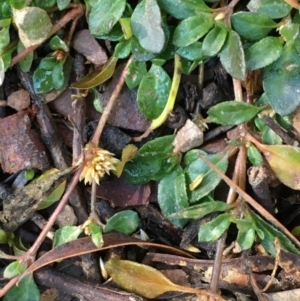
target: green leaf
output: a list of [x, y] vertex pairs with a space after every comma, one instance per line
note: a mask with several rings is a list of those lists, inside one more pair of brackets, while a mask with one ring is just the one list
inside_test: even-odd
[[1, 56], [0, 59], [0, 85], [2, 85], [5, 78], [5, 69], [6, 71], [4, 64], [3, 58]]
[[300, 103], [299, 83], [300, 79], [300, 58], [299, 54], [296, 49], [294, 43], [289, 43], [285, 45], [285, 46], [279, 59], [264, 69], [263, 86], [267, 97], [272, 107], [278, 114], [282, 116], [287, 115], [293, 112]]
[[38, 7], [26, 7], [20, 10], [13, 9], [14, 22], [18, 29], [20, 39], [26, 48], [36, 44], [39, 44], [46, 40], [50, 31], [52, 27], [51, 21], [46, 11]]
[[295, 24], [294, 23], [290, 24], [286, 24], [285, 26], [281, 27], [280, 28], [279, 32], [282, 37], [283, 37], [286, 42], [289, 42], [295, 40], [299, 34], [299, 24]]
[[42, 0], [34, 0], [34, 5], [44, 9], [50, 8], [55, 6], [56, 5], [56, 1], [58, 0], [50, 0], [46, 1]]
[[44, 93], [48, 92], [53, 89], [52, 74], [52, 70], [47, 70], [39, 68], [38, 68], [34, 71], [33, 78], [34, 86], [36, 93], [41, 94], [39, 93]]
[[63, 64], [64, 66], [63, 62], [60, 61], [53, 69], [52, 74], [52, 79], [53, 87], [58, 90], [61, 89], [64, 83], [64, 79]]
[[132, 36], [133, 34], [131, 26], [131, 19], [129, 18], [121, 18], [119, 21], [124, 35], [124, 39], [127, 40], [129, 40]]
[[[163, 214], [166, 216], [181, 210], [188, 207], [188, 200], [186, 188], [186, 182], [184, 173], [181, 167], [177, 166], [171, 173], [167, 175], [159, 182], [158, 189], [158, 202]], [[181, 220], [172, 218], [171, 221], [176, 225], [182, 227], [186, 224], [186, 221]]]
[[151, 52], [148, 51], [141, 46], [138, 40], [134, 35], [131, 40], [131, 43], [132, 53], [134, 57], [137, 61], [148, 61], [154, 58], [155, 56], [155, 54]]
[[97, 86], [103, 83], [112, 77], [113, 74], [115, 70], [118, 59], [114, 56], [112, 56], [103, 67], [102, 65], [101, 68], [96, 70], [92, 72], [76, 83], [72, 85], [73, 88], [82, 89], [89, 89]]
[[258, 114], [264, 107], [256, 107], [252, 105], [243, 102], [231, 101], [227, 101], [216, 105], [209, 109], [207, 113], [210, 122], [213, 122], [224, 125], [237, 125], [250, 120]]
[[272, 256], [276, 256], [276, 251], [274, 245], [274, 241], [275, 237], [279, 240], [281, 248], [282, 248], [291, 252], [295, 254], [300, 255], [300, 252], [290, 240], [288, 237], [287, 237], [281, 232], [274, 227], [268, 222], [264, 220], [258, 215], [252, 211], [251, 210], [251, 215], [256, 224], [257, 228], [261, 230], [264, 233], [263, 238], [259, 236], [260, 241], [263, 246]]
[[249, 159], [250, 162], [255, 166], [261, 166], [265, 163], [264, 162], [263, 158], [261, 154], [258, 150], [254, 145], [250, 145], [247, 149], [247, 155]]
[[11, 6], [8, 1], [2, 1], [0, 4], [0, 18], [1, 20], [4, 19], [10, 18], [12, 16], [11, 7]]
[[277, 23], [273, 21], [270, 17], [262, 13], [250, 12], [237, 12], [231, 16], [231, 19], [234, 30], [242, 37], [250, 41], [257, 41], [267, 36], [270, 31], [277, 26]]
[[[31, 52], [23, 58], [19, 63], [20, 67], [23, 72], [28, 72], [30, 69], [32, 64], [34, 52]], [[22, 52], [25, 48], [21, 41], [19, 41], [17, 47], [17, 51], [18, 53]]]
[[142, 79], [145, 74], [146, 76], [147, 71], [146, 64], [145, 62], [140, 62], [135, 60], [133, 61], [132, 61], [128, 68], [125, 79], [125, 81], [127, 85], [130, 89], [133, 89], [139, 86]]
[[93, 96], [93, 105], [96, 111], [98, 111], [100, 113], [104, 112], [103, 111], [103, 107], [101, 101], [101, 96], [97, 89], [96, 88], [92, 88], [91, 87], [90, 92]]
[[52, 50], [63, 50], [65, 52], [69, 52], [69, 48], [65, 42], [58, 36], [57, 35], [53, 37], [52, 38], [49, 43], [49, 45]]
[[130, 210], [125, 210], [118, 213], [117, 213], [109, 219], [104, 229], [105, 234], [106, 233], [111, 231], [115, 231], [120, 232], [126, 234], [130, 234], [137, 230], [137, 229], [139, 225], [139, 218], [138, 214], [134, 211]]
[[28, 169], [30, 170], [26, 170], [25, 173], [25, 179], [28, 181], [32, 180], [34, 177], [35, 173], [33, 169]]
[[254, 70], [259, 69], [271, 64], [279, 58], [281, 54], [283, 47], [283, 41], [281, 38], [271, 37], [267, 37], [262, 39], [245, 50], [246, 69], [250, 70]]
[[220, 238], [223, 233], [228, 229], [231, 223], [230, 218], [231, 215], [228, 213], [224, 213], [219, 215], [215, 218], [209, 222], [206, 223], [200, 226], [198, 234], [198, 241], [201, 242], [205, 242], [214, 241]]
[[6, 232], [2, 229], [0, 227], [0, 244], [6, 244], [8, 241], [8, 236]]
[[114, 56], [120, 59], [123, 59], [129, 56], [131, 52], [131, 41], [129, 40], [122, 40], [124, 41], [120, 41], [116, 46], [114, 52]]
[[53, 248], [70, 241], [77, 239], [82, 232], [82, 230], [80, 227], [74, 226], [65, 226], [60, 228], [55, 232], [55, 234], [53, 240]]
[[2, 50], [9, 44], [10, 40], [9, 28], [11, 27], [8, 26], [3, 28], [0, 31], [0, 51]]
[[169, 14], [177, 19], [185, 19], [196, 14], [195, 10], [189, 5], [185, 3], [181, 0], [157, 0], [159, 6]]
[[24, 263], [17, 261], [13, 261], [15, 262], [12, 262], [8, 265], [6, 267], [3, 273], [3, 277], [9, 279], [14, 277], [20, 275], [25, 272], [26, 268], [26, 266]]
[[209, 214], [213, 212], [224, 211], [231, 209], [229, 205], [223, 202], [219, 201], [215, 201], [209, 197], [205, 197], [205, 201], [203, 203], [201, 199], [201, 204], [191, 206], [187, 208], [179, 210], [178, 209], [176, 213], [171, 214], [167, 217], [170, 219], [193, 219], [198, 220]]
[[238, 231], [237, 241], [242, 250], [246, 250], [251, 248], [255, 240], [255, 230], [251, 228], [244, 232]]
[[57, 5], [59, 9], [59, 10], [63, 10], [67, 8], [71, 1], [72, 0], [57, 0]]
[[91, 237], [93, 242], [96, 247], [100, 248], [102, 247], [104, 242], [103, 239], [102, 230], [101, 226], [96, 223], [93, 222], [89, 224], [88, 227], [91, 234]]
[[8, 0], [10, 1], [6, 1], [14, 8], [17, 9], [21, 9], [26, 6], [27, 2], [27, 0]]
[[203, 15], [198, 15], [191, 17], [188, 18], [182, 21], [175, 29], [173, 37], [173, 42], [176, 46], [180, 47], [184, 47], [189, 45], [195, 42], [205, 35], [212, 27], [214, 23], [212, 18], [211, 16], [202, 14]]
[[40, 204], [37, 209], [38, 210], [44, 209], [47, 208], [56, 202], [59, 201], [63, 194], [65, 190], [66, 185], [66, 181], [64, 181], [54, 189]]
[[292, 8], [289, 4], [284, 1], [280, 0], [249, 0], [251, 1], [247, 4], [247, 8], [252, 12], [256, 12], [265, 14], [269, 16], [270, 18], [275, 19], [281, 18], [285, 16], [290, 12]]
[[90, 0], [85, 1], [88, 3], [91, 9], [88, 18], [88, 23], [91, 34], [96, 37], [107, 35], [109, 34], [113, 27], [120, 19], [124, 11], [126, 3], [126, 0], [113, 0], [115, 1], [107, 0], [100, 0], [96, 1]]
[[228, 31], [225, 27], [225, 26], [217, 24], [206, 36], [203, 41], [203, 48], [202, 46], [203, 55], [210, 57], [217, 55], [219, 51], [220, 51], [224, 44], [228, 33]]
[[162, 27], [162, 21], [160, 9], [157, 4], [156, 0], [142, 0], [136, 7], [132, 15], [131, 20], [131, 25], [133, 33], [137, 38], [141, 46], [148, 51], [154, 53], [158, 53], [162, 51], [164, 47], [165, 43], [165, 35], [164, 31]]
[[[195, 190], [191, 191], [191, 195], [190, 202], [193, 203], [199, 200], [210, 193], [210, 192], [214, 190], [216, 186], [220, 183], [221, 179], [216, 173], [199, 158], [186, 167], [185, 172], [188, 179], [188, 183], [192, 183], [199, 175], [203, 175], [203, 179], [200, 185]], [[215, 165], [224, 173], [226, 172], [228, 165], [228, 160], [226, 156], [222, 153], [211, 155], [206, 155], [207, 159], [211, 161]]]
[[176, 52], [177, 53], [182, 57], [192, 61], [197, 60], [203, 59], [202, 44], [201, 42], [195, 42], [189, 45], [190, 46], [182, 47], [178, 48]]
[[207, 6], [203, 0], [182, 0], [182, 2], [188, 5], [193, 8], [196, 12], [211, 12], [212, 10], [211, 8]]
[[172, 171], [172, 170], [179, 162], [179, 158], [172, 153], [174, 147], [173, 147], [172, 143], [174, 139], [174, 135], [157, 138], [147, 143], [140, 149], [135, 157], [131, 160], [126, 163], [125, 168], [126, 175], [127, 179], [130, 183], [137, 184], [143, 184], [148, 182], [151, 180], [161, 180], [165, 176]]
[[139, 86], [137, 97], [137, 101], [139, 109], [144, 116], [151, 120], [155, 119], [160, 115], [164, 108], [166, 104], [171, 86], [171, 79], [161, 66], [152, 65], [149, 71], [143, 78]]
[[282, 144], [282, 140], [270, 127], [266, 125], [263, 129], [261, 139], [262, 137], [262, 142], [265, 144], [271, 145]]
[[17, 301], [15, 300], [22, 301], [39, 301], [40, 299], [40, 293], [31, 275], [26, 275], [20, 282], [7, 292], [3, 299], [3, 301]]
[[245, 73], [246, 69], [245, 64], [244, 52], [241, 41], [239, 36], [235, 31], [231, 30], [228, 35], [227, 39], [223, 48], [221, 52], [220, 53], [220, 58], [221, 62], [225, 69], [232, 77], [237, 79], [244, 80], [245, 78]]

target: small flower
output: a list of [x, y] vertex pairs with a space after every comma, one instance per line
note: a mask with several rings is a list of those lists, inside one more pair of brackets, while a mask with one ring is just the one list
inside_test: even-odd
[[87, 183], [92, 184], [93, 180], [99, 185], [101, 179], [105, 173], [109, 174], [111, 170], [115, 170], [115, 164], [119, 162], [119, 160], [113, 157], [115, 155], [108, 151], [101, 148], [91, 143], [88, 143], [85, 148], [84, 168], [80, 176], [80, 181], [84, 179], [84, 183], [87, 184]]

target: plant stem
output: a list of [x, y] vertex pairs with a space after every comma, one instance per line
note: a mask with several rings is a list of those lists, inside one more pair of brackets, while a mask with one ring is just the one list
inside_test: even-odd
[[129, 66], [133, 60], [133, 56], [131, 56], [128, 60], [121, 74], [118, 82], [103, 112], [96, 129], [94, 134], [90, 142], [96, 145], [100, 144], [99, 143], [100, 137], [110, 113], [117, 99], [124, 84], [126, 74]]
[[[67, 24], [67, 23], [75, 18], [77, 18], [83, 14], [83, 6], [79, 3], [76, 7], [71, 10], [66, 14], [58, 21], [54, 24], [47, 37], [48, 38], [50, 37]], [[36, 44], [29, 47], [25, 49], [14, 57], [11, 62], [10, 67], [14, 66], [17, 63], [29, 54], [40, 46], [40, 44]]]

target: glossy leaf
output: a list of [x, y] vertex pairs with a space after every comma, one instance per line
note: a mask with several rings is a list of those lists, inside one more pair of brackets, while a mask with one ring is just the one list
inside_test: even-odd
[[142, 0], [135, 8], [131, 18], [131, 25], [133, 33], [137, 38], [141, 46], [148, 51], [154, 53], [158, 53], [162, 51], [164, 47], [165, 43], [165, 35], [164, 31], [162, 27], [162, 19], [160, 9], [156, 1], [157, 0]]
[[63, 62], [60, 62], [53, 68], [52, 73], [52, 77], [53, 87], [57, 90], [61, 89], [64, 83], [65, 78], [64, 77], [63, 66], [64, 66]]
[[251, 228], [244, 232], [238, 231], [237, 241], [242, 250], [247, 250], [251, 248], [255, 240], [255, 230]]
[[289, 43], [285, 45], [285, 46], [279, 59], [264, 69], [263, 86], [267, 97], [272, 107], [278, 114], [282, 116], [287, 115], [293, 112], [300, 103], [300, 92], [299, 88], [300, 74], [300, 57], [297, 51], [294, 43]]
[[101, 226], [94, 222], [93, 222], [88, 225], [88, 226], [91, 237], [93, 242], [96, 247], [100, 248], [102, 247], [104, 242], [103, 239], [102, 230]]
[[190, 46], [182, 47], [178, 48], [176, 52], [178, 54], [182, 57], [192, 61], [197, 60], [203, 59], [202, 44], [201, 42], [195, 42], [189, 45]]
[[134, 35], [131, 39], [131, 43], [132, 53], [134, 57], [137, 61], [148, 61], [154, 58], [155, 56], [155, 54], [151, 52], [148, 51], [141, 46], [138, 40]]
[[211, 12], [212, 10], [211, 8], [207, 6], [203, 0], [182, 0], [182, 2], [193, 8], [196, 12]]
[[166, 174], [170, 173], [173, 168], [179, 163], [179, 159], [176, 155], [172, 154], [173, 148], [172, 143], [174, 139], [174, 135], [157, 138], [147, 143], [140, 149], [135, 157], [130, 161], [126, 163], [125, 168], [126, 175], [127, 179], [130, 183], [137, 184], [144, 184], [152, 180], [161, 180]]
[[250, 70], [254, 70], [262, 68], [269, 65], [275, 61], [280, 57], [283, 47], [283, 42], [281, 38], [271, 37], [267, 37], [262, 39], [245, 50], [246, 69]]
[[252, 12], [256, 12], [265, 14], [269, 16], [270, 18], [275, 19], [281, 18], [285, 16], [290, 12], [292, 8], [289, 4], [284, 1], [280, 0], [250, 0], [248, 4], [247, 3], [247, 8]]
[[2, 50], [9, 44], [10, 40], [9, 28], [11, 27], [8, 26], [3, 28], [0, 31], [0, 50]]
[[216, 105], [211, 108], [207, 111], [209, 121], [224, 125], [237, 125], [250, 120], [258, 114], [264, 107], [256, 107], [252, 105], [243, 102], [231, 101], [227, 101]]
[[300, 180], [299, 176], [300, 172], [300, 148], [288, 145], [266, 145], [260, 144], [255, 146], [261, 151], [268, 162], [271, 168], [278, 178], [282, 183], [291, 188], [296, 190], [300, 190]]
[[92, 72], [76, 83], [72, 85], [73, 88], [82, 89], [89, 89], [97, 86], [103, 83], [112, 77], [113, 74], [118, 60], [116, 57], [112, 56], [107, 62], [105, 65], [98, 69]]
[[69, 51], [69, 47], [67, 45], [60, 37], [56, 35], [57, 36], [52, 37], [52, 38], [49, 43], [49, 45], [52, 50], [64, 50], [62, 51], [67, 52]]
[[134, 211], [130, 210], [124, 210], [112, 216], [108, 221], [104, 229], [104, 233], [110, 232], [111, 231], [115, 231], [120, 232], [126, 234], [130, 234], [136, 231], [139, 225], [139, 218], [138, 214]]
[[193, 219], [198, 220], [209, 214], [213, 212], [224, 211], [230, 209], [230, 206], [224, 202], [219, 201], [215, 201], [208, 197], [200, 204], [191, 206], [187, 208], [181, 210], [169, 215], [168, 218], [181, 219]]
[[263, 158], [261, 154], [258, 150], [254, 145], [250, 145], [247, 149], [247, 155], [248, 157], [250, 162], [255, 166], [262, 166], [264, 162]]
[[212, 17], [204, 14], [202, 15], [198, 15], [190, 17], [182, 21], [175, 29], [173, 36], [173, 42], [176, 46], [180, 47], [184, 47], [189, 45], [195, 42], [205, 35], [211, 28], [214, 23]]
[[130, 89], [133, 89], [139, 86], [142, 79], [145, 74], [146, 76], [147, 71], [146, 64], [145, 62], [141, 62], [134, 60], [129, 66], [128, 70], [126, 74], [125, 81], [127, 85]]
[[52, 74], [52, 70], [45, 70], [38, 68], [37, 68], [34, 73], [33, 76], [34, 86], [36, 93], [44, 93], [48, 92], [53, 89]]
[[20, 282], [7, 292], [8, 293], [4, 296], [3, 301], [17, 301], [15, 300], [22, 301], [39, 301], [40, 299], [40, 294], [39, 290], [34, 281], [32, 276], [30, 275], [26, 275]]
[[203, 41], [203, 48], [202, 46], [203, 55], [210, 57], [217, 55], [223, 46], [225, 42], [228, 32], [228, 31], [225, 27], [225, 26], [220, 25], [216, 25], [206, 36]]
[[270, 31], [277, 26], [277, 23], [275, 22], [269, 17], [263, 13], [253, 12], [237, 12], [231, 16], [231, 19], [234, 30], [242, 37], [250, 41], [257, 41], [267, 36]]
[[57, 0], [57, 5], [59, 9], [59, 10], [63, 10], [67, 8], [71, 1], [72, 0]]
[[296, 24], [293, 23], [289, 24], [284, 25], [286, 26], [281, 26], [279, 32], [281, 36], [286, 42], [290, 42], [295, 40], [299, 34], [299, 30], [300, 28], [299, 24]]
[[157, 0], [158, 3], [161, 8], [172, 16], [176, 18], [177, 19], [185, 19], [196, 14], [195, 10], [189, 5], [185, 3], [181, 0]]
[[[188, 179], [188, 183], [192, 183], [199, 175], [204, 175], [203, 179], [199, 187], [194, 190], [190, 192], [191, 197], [190, 200], [191, 203], [198, 201], [205, 196], [215, 189], [216, 186], [220, 183], [221, 179], [216, 173], [212, 170], [199, 158], [194, 161], [186, 167], [185, 172]], [[227, 169], [228, 164], [228, 160], [223, 153], [219, 153], [214, 155], [206, 155], [207, 158], [223, 172], [225, 173]]]
[[[33, 52], [30, 52], [28, 55], [19, 62], [19, 65], [22, 71], [24, 72], [28, 72], [30, 69], [32, 64], [33, 58]], [[17, 52], [19, 53], [25, 49], [25, 46], [21, 43], [23, 42], [19, 41], [17, 47]]]
[[58, 0], [50, 0], [46, 1], [42, 0], [34, 0], [33, 3], [34, 1], [34, 6], [37, 6], [41, 8], [46, 9], [54, 7], [56, 5], [56, 1]]
[[53, 240], [53, 248], [70, 241], [77, 239], [82, 232], [82, 229], [78, 227], [74, 226], [65, 226], [60, 228], [55, 232], [55, 234]]
[[26, 268], [26, 265], [23, 263], [18, 261], [14, 261], [7, 265], [3, 273], [3, 277], [9, 279], [14, 277], [20, 275], [25, 272]]
[[[180, 166], [177, 166], [172, 172], [167, 175], [159, 182], [158, 189], [158, 202], [162, 212], [164, 216], [168, 216], [173, 213], [180, 211], [188, 207], [188, 198], [186, 188], [186, 183], [185, 176], [183, 170]], [[186, 223], [186, 221], [172, 218], [171, 221], [176, 225], [183, 227]]]
[[244, 52], [241, 41], [239, 36], [235, 31], [231, 30], [228, 35], [227, 39], [223, 48], [220, 53], [220, 59], [222, 64], [226, 70], [232, 77], [237, 79], [244, 80], [245, 78], [245, 74], [246, 68], [245, 63]]
[[139, 86], [137, 97], [137, 101], [139, 109], [143, 115], [152, 120], [156, 118], [160, 115], [164, 108], [167, 102], [168, 97], [171, 86], [171, 79], [161, 66], [152, 65], [149, 71], [143, 78]]
[[124, 59], [126, 58], [130, 55], [131, 51], [131, 41], [129, 40], [122, 40], [124, 41], [120, 41], [116, 46], [114, 52], [114, 56], [120, 59]]
[[14, 22], [18, 29], [20, 39], [26, 48], [32, 45], [39, 44], [46, 40], [50, 31], [52, 27], [51, 21], [46, 11], [38, 7], [26, 7], [20, 10], [13, 9]]
[[219, 215], [215, 218], [209, 222], [206, 223], [200, 226], [198, 234], [198, 241], [201, 242], [207, 242], [214, 241], [220, 238], [223, 233], [228, 229], [231, 223], [230, 218], [230, 214], [228, 213], [224, 213]]
[[90, 7], [90, 12], [88, 16], [88, 23], [90, 32], [93, 36], [98, 37], [106, 35], [110, 33], [114, 25], [118, 22], [122, 15], [124, 11], [126, 3], [126, 0], [114, 0], [113, 2], [110, 0], [97, 0], [99, 1], [87, 0]]
[[255, 212], [251, 211], [251, 215], [256, 224], [257, 229], [258, 229], [264, 233], [263, 238], [262, 236], [258, 236], [262, 245], [272, 256], [276, 256], [276, 251], [274, 245], [274, 239], [276, 238], [278, 239], [280, 243], [280, 247], [291, 252], [295, 254], [300, 255], [300, 252], [295, 246], [289, 238], [285, 236], [282, 232], [278, 230], [268, 222], [264, 220], [258, 215]]
[[63, 194], [65, 190], [66, 185], [66, 181], [64, 181], [54, 189], [50, 194], [50, 195], [45, 198], [40, 204], [37, 209], [38, 210], [44, 209], [47, 208], [56, 202], [59, 201]]
[[131, 26], [131, 19], [129, 18], [121, 18], [119, 21], [122, 28], [122, 30], [124, 34], [124, 38], [125, 40], [129, 40], [132, 36], [133, 34]]

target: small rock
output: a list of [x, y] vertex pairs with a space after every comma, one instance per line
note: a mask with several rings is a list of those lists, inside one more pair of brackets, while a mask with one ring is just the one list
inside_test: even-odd
[[91, 62], [96, 65], [102, 65], [106, 63], [108, 59], [106, 53], [103, 49], [98, 43], [94, 37], [90, 34], [89, 30], [85, 29], [80, 31], [75, 35], [73, 42], [73, 48], [78, 52], [82, 54]]
[[59, 227], [68, 226], [72, 226], [76, 225], [77, 221], [77, 217], [75, 215], [73, 208], [69, 205], [67, 204], [59, 215], [56, 221], [56, 223]]
[[11, 93], [8, 97], [7, 102], [8, 106], [9, 106], [16, 110], [16, 111], [20, 111], [29, 107], [30, 105], [30, 96], [28, 91], [23, 89]]

